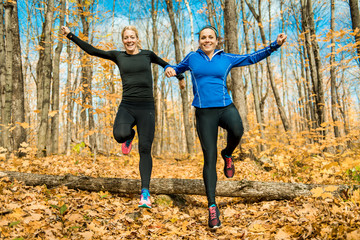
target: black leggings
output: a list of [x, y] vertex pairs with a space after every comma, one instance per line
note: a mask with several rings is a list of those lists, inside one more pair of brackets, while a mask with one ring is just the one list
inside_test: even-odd
[[204, 157], [203, 177], [209, 206], [215, 203], [215, 194], [217, 178], [216, 166], [217, 158], [217, 149], [218, 127], [219, 126], [227, 130], [227, 145], [224, 151], [226, 155], [230, 156], [233, 152], [239, 143], [244, 131], [243, 125], [239, 113], [233, 103], [225, 107], [207, 108], [196, 108], [196, 127], [202, 148]]
[[140, 160], [139, 167], [141, 179], [141, 187], [149, 189], [149, 187], [152, 169], [152, 164], [151, 149], [154, 137], [155, 127], [155, 113], [154, 102], [136, 102], [122, 101], [119, 107], [115, 120], [113, 128], [113, 133], [114, 137], [117, 142], [122, 143], [132, 138], [135, 134], [133, 128], [136, 124], [138, 133], [139, 143], [139, 148]]

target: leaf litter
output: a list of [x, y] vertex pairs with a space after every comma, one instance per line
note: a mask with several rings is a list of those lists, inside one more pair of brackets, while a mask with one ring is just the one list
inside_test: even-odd
[[[217, 201], [221, 214], [222, 227], [216, 230], [209, 230], [207, 226], [208, 214], [206, 196], [185, 196], [185, 204], [178, 204], [177, 200], [165, 195], [152, 195], [153, 209], [138, 209], [139, 194], [120, 195], [107, 192], [90, 192], [70, 189], [63, 187], [48, 189], [44, 186], [29, 187], [20, 182], [2, 178], [0, 182], [0, 239], [170, 239], [349, 239], [360, 239], [360, 194], [358, 190], [346, 199], [335, 198], [327, 194], [315, 190], [313, 197], [299, 197], [293, 200], [271, 201], [248, 203], [241, 198], [217, 197]], [[91, 157], [75, 155], [69, 157], [63, 156], [54, 156], [41, 159], [11, 159], [0, 161], [0, 170], [26, 172], [42, 174], [62, 175], [71, 174], [80, 176], [124, 178], [139, 179], [138, 155], [108, 157], [98, 156], [95, 163]], [[236, 173], [232, 180], [276, 181], [297, 182], [332, 184], [350, 184], [339, 169], [328, 171], [340, 165], [327, 164], [324, 171], [310, 171], [308, 167], [300, 170], [290, 177], [280, 165], [268, 173], [248, 158], [243, 161], [235, 161]], [[191, 158], [185, 157], [154, 158], [152, 178], [177, 178], [202, 179], [202, 156], [200, 154]], [[227, 180], [223, 174], [222, 161], [217, 167], [218, 180]], [[313, 165], [321, 165], [320, 160]]]

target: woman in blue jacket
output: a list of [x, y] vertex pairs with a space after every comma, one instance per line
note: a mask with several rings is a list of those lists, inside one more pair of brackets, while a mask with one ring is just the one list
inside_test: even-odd
[[217, 148], [218, 126], [224, 128], [227, 132], [227, 146], [221, 151], [221, 155], [225, 162], [224, 173], [227, 178], [232, 178], [234, 174], [235, 170], [232, 157], [233, 152], [239, 143], [244, 131], [241, 118], [228, 93], [226, 82], [227, 76], [232, 68], [254, 64], [269, 56], [285, 42], [287, 37], [285, 34], [279, 34], [276, 41], [273, 42], [267, 47], [251, 54], [242, 55], [226, 53], [222, 50], [216, 49], [219, 39], [218, 31], [213, 26], [206, 26], [199, 31], [199, 49], [195, 52], [190, 52], [178, 65], [172, 66], [166, 66], [165, 74], [168, 78], [184, 72], [190, 70], [192, 78], [194, 98], [192, 105], [196, 108], [196, 127], [203, 151], [204, 158], [203, 177], [208, 201], [209, 213], [209, 228], [215, 228], [220, 227], [221, 223], [219, 217], [220, 214], [215, 201], [215, 193], [217, 178], [216, 168], [217, 156]]

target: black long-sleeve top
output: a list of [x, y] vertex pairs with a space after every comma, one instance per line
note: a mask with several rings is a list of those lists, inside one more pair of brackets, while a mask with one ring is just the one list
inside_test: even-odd
[[[67, 37], [79, 46], [83, 50], [90, 55], [95, 56], [113, 61], [119, 67], [123, 88], [123, 95], [122, 99], [128, 101], [154, 101], [153, 94], [153, 81], [152, 76], [151, 63], [159, 64], [163, 68], [169, 64], [159, 57], [153, 52], [149, 50], [142, 50], [137, 54], [132, 55], [125, 52], [127, 51], [118, 51], [114, 50], [106, 51], [96, 48], [84, 41], [83, 41], [75, 35], [70, 32]], [[176, 76], [179, 80], [184, 78], [182, 74]]]

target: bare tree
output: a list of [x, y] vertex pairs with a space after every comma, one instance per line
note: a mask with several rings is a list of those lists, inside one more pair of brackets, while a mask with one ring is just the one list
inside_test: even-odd
[[5, 65], [4, 72], [5, 77], [3, 83], [3, 91], [2, 95], [3, 99], [3, 103], [2, 122], [3, 126], [2, 137], [4, 146], [8, 151], [12, 151], [12, 141], [11, 134], [9, 130], [11, 126], [11, 116], [12, 98], [13, 80], [12, 82], [13, 66], [12, 62], [13, 56], [13, 36], [12, 29], [11, 25], [14, 5], [11, 1], [6, 1], [4, 5], [5, 11], [5, 16], [4, 20], [5, 26], [5, 59]]
[[[50, 137], [51, 141], [51, 153], [56, 154], [58, 153], [59, 149], [58, 150], [59, 144], [59, 114], [60, 116], [59, 107], [59, 98], [60, 78], [59, 74], [60, 70], [60, 57], [62, 50], [63, 46], [63, 42], [62, 37], [61, 30], [59, 27], [58, 36], [58, 42], [57, 46], [55, 50], [54, 59], [53, 79], [52, 90], [52, 109], [53, 114], [51, 118], [51, 132]], [[60, 0], [60, 26], [64, 26], [65, 12], [66, 11], [65, 4], [65, 0]]]
[[13, 149], [17, 151], [20, 147], [20, 144], [26, 141], [26, 134], [25, 130], [21, 124], [25, 122], [25, 116], [24, 83], [24, 79], [22, 69], [21, 49], [20, 42], [19, 26], [18, 11], [18, 1], [14, 2], [11, 27], [12, 27], [13, 41], [13, 56], [12, 60], [13, 68], [12, 78], [13, 84], [13, 89], [12, 93], [13, 97], [12, 110], [12, 124], [14, 127], [12, 133], [14, 144]]
[[[5, 77], [6, 68], [5, 65], [5, 36], [4, 15], [4, 0], [1, 0], [0, 5], [0, 59], [4, 59], [4, 61], [0, 61], [0, 130], [4, 135], [3, 130], [4, 132], [2, 125], [3, 126], [4, 115], [5, 97], [4, 91]], [[0, 136], [0, 146], [4, 146], [4, 144], [3, 140], [4, 136]]]
[[[189, 108], [190, 110], [188, 99], [188, 89], [186, 88], [181, 90], [181, 95], [183, 111], [183, 118], [185, 129], [186, 140], [186, 144], [187, 152], [189, 153], [193, 153], [194, 149], [194, 140], [192, 136], [191, 129], [191, 125], [189, 119]], [[179, 38], [179, 34], [177, 26], [175, 22], [175, 16], [173, 8], [173, 0], [166, 0], [167, 9], [169, 16], [172, 30], [173, 34], [173, 38], [175, 50], [175, 58], [178, 64], [181, 60], [180, 45]]]
[[[269, 78], [277, 106], [285, 131], [290, 131], [290, 125], [283, 106], [276, 86], [269, 58], [266, 58], [267, 67]], [[249, 0], [245, 0], [250, 10], [254, 16], [258, 24], [260, 31], [261, 38], [264, 45], [268, 44], [267, 43], [264, 30], [263, 27], [261, 13], [261, 0], [258, 1], [258, 12], [257, 14], [255, 9], [251, 3], [249, 3]]]
[[[160, 145], [161, 139], [161, 131], [159, 131], [159, 127], [161, 126], [160, 107], [161, 103], [160, 98], [160, 93], [159, 89], [158, 84], [159, 75], [158, 66], [157, 66], [153, 64], [152, 68], [153, 70], [154, 90], [155, 114], [155, 133], [153, 147], [153, 151], [155, 155], [159, 155], [161, 150], [161, 143]], [[158, 53], [158, 47], [159, 43], [158, 38], [157, 19], [158, 13], [158, 0], [151, 0], [151, 9], [152, 25], [152, 29], [153, 45], [152, 50], [156, 53]]]
[[50, 104], [50, 95], [51, 75], [52, 71], [51, 48], [51, 33], [53, 18], [53, 14], [54, 0], [48, 0], [46, 7], [45, 19], [43, 23], [42, 34], [41, 34], [39, 43], [40, 47], [39, 54], [39, 58], [36, 71], [37, 73], [37, 106], [39, 113], [39, 121], [40, 121], [38, 133], [38, 144], [37, 142], [38, 154], [40, 156], [45, 156], [47, 152], [46, 148], [47, 144], [48, 117]]
[[331, 16], [330, 27], [332, 35], [331, 40], [331, 45], [330, 66], [330, 71], [331, 91], [331, 111], [332, 117], [334, 124], [334, 134], [336, 138], [340, 137], [340, 133], [339, 128], [337, 124], [338, 120], [338, 114], [336, 96], [336, 80], [335, 65], [334, 67], [335, 61], [335, 41], [334, 36], [335, 26], [335, 0], [331, 0]]
[[[301, 0], [301, 5], [302, 23], [303, 31], [305, 38], [305, 46], [307, 54], [306, 55], [309, 60], [310, 72], [312, 82], [313, 94], [315, 95], [315, 99], [316, 105], [315, 104], [316, 114], [316, 128], [320, 128], [323, 122], [325, 122], [325, 108], [324, 92], [322, 80], [321, 65], [321, 60], [319, 48], [316, 38], [315, 26], [313, 9], [311, 0]], [[325, 131], [320, 131], [321, 135], [325, 135]]]
[[[81, 51], [82, 70], [81, 73], [82, 73], [81, 78], [81, 85], [83, 90], [82, 93], [82, 105], [81, 116], [82, 126], [86, 127], [87, 126], [89, 127], [90, 135], [90, 144], [89, 144], [96, 157], [96, 142], [95, 125], [93, 112], [92, 87], [92, 68], [90, 63], [91, 61], [89, 56]], [[89, 18], [91, 8], [95, 1], [78, 0], [78, 9], [80, 13], [80, 18], [82, 23], [83, 31], [84, 38], [89, 42], [90, 30], [90, 16]]]
[[[264, 132], [264, 128], [261, 115], [260, 102], [259, 89], [257, 80], [255, 78], [254, 69], [253, 65], [248, 67], [250, 79], [252, 86], [252, 91], [254, 99], [254, 103], [256, 116], [257, 121], [259, 125], [260, 134], [262, 139], [265, 139]], [[250, 52], [249, 30], [248, 32], [249, 25], [248, 22], [246, 15], [245, 7], [245, 3], [244, 0], [241, 0], [241, 1], [242, 23], [243, 27], [246, 52], [248, 55]], [[261, 150], [264, 150], [264, 145], [260, 145]]]
[[213, 3], [212, 0], [206, 0], [207, 4], [208, 14], [208, 19], [211, 26], [216, 27], [215, 22], [215, 20], [214, 20], [216, 16], [214, 9]]
[[[357, 53], [360, 58], [360, 14], [359, 9], [358, 0], [349, 0], [349, 4], [351, 17], [352, 23], [352, 27], [355, 34], [354, 37], [355, 37]], [[359, 60], [358, 62], [360, 62]]]
[[[224, 9], [225, 34], [225, 43], [227, 51], [235, 54], [239, 54], [238, 35], [237, 20], [236, 7], [235, 0], [225, 0]], [[245, 132], [249, 130], [249, 126], [247, 118], [247, 112], [246, 89], [242, 80], [241, 72], [241, 68], [233, 68], [231, 71], [231, 90], [233, 98], [234, 103], [238, 110], [240, 114], [243, 124]]]

